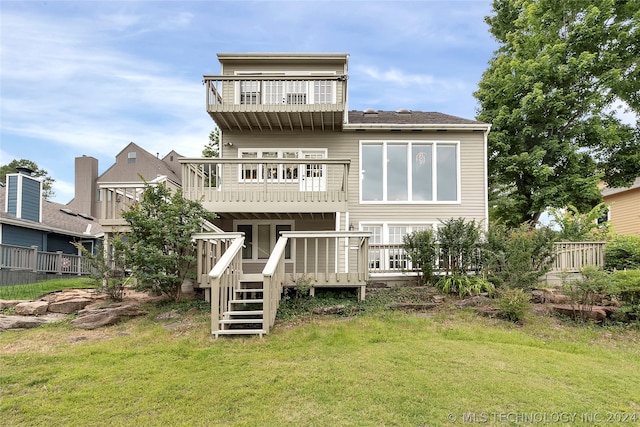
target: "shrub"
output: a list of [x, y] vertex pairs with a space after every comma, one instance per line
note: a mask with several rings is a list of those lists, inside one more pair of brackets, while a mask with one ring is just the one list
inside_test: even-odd
[[467, 221], [464, 218], [452, 219], [441, 221], [441, 225], [438, 229], [437, 236], [440, 248], [440, 258], [447, 275], [451, 274], [456, 275], [466, 275], [469, 270], [476, 270], [479, 261], [478, 248], [480, 240], [480, 229], [479, 225], [475, 220]]
[[425, 284], [431, 283], [433, 278], [433, 269], [437, 255], [437, 245], [434, 231], [430, 229], [411, 232], [403, 237], [404, 249], [412, 263], [421, 269], [421, 281]]
[[626, 271], [617, 271], [610, 274], [610, 278], [612, 291], [622, 303], [620, 310], [620, 314], [621, 320], [628, 321], [636, 321], [640, 320], [640, 270], [628, 270]]
[[494, 289], [492, 284], [481, 277], [457, 274], [455, 275], [442, 276], [435, 285], [445, 293], [456, 294], [461, 297], [477, 295], [483, 292], [493, 293]]
[[610, 270], [640, 269], [640, 236], [629, 236], [617, 235], [614, 238], [607, 242], [605, 249], [605, 269]]
[[589, 306], [596, 305], [603, 295], [611, 293], [612, 288], [608, 273], [594, 266], [586, 266], [581, 271], [582, 279], [571, 281], [563, 285], [565, 294], [570, 297], [573, 303]]
[[531, 305], [530, 300], [530, 295], [519, 288], [514, 288], [510, 289], [506, 289], [500, 292], [500, 296], [497, 300], [497, 305], [500, 310], [500, 316], [504, 317], [513, 322], [519, 322], [523, 320], [526, 313], [529, 309]]
[[109, 240], [112, 251], [107, 252], [104, 244], [98, 245], [95, 253], [90, 252], [81, 243], [73, 243], [79, 249], [93, 270], [91, 276], [95, 281], [98, 292], [104, 293], [113, 301], [122, 301], [123, 297], [123, 282], [125, 279], [125, 274], [124, 255], [121, 249], [122, 245], [121, 236], [117, 235]]
[[527, 290], [536, 287], [540, 277], [549, 271], [553, 262], [554, 250], [555, 232], [548, 227], [532, 228], [525, 224], [515, 229], [509, 229], [504, 225], [492, 224], [487, 235], [487, 239], [483, 252], [483, 263], [488, 279], [498, 287], [507, 288], [519, 288]]

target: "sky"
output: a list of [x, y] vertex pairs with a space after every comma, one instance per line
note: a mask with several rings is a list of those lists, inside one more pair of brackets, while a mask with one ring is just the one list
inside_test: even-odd
[[351, 1], [245, 1], [241, 0], [179, 1], [124, 1], [0, 0], [0, 166], [18, 158], [32, 160], [55, 180], [53, 201], [67, 204], [74, 196], [74, 158], [84, 155], [98, 158], [100, 174], [113, 164], [117, 155], [131, 140], [153, 154], [163, 156], [173, 149], [186, 157], [199, 157], [215, 124], [205, 111], [205, 91], [201, 77], [221, 73], [216, 53], [261, 52], [349, 53], [349, 110], [394, 110], [405, 108], [422, 111], [435, 111], [471, 119], [476, 118], [477, 104], [473, 94], [497, 46], [483, 18], [491, 13], [491, 0]]

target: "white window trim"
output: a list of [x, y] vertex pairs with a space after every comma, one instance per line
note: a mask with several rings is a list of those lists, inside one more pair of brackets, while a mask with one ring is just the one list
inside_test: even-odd
[[[290, 75], [297, 76], [325, 76], [330, 77], [334, 76], [338, 73], [334, 71], [271, 71], [249, 70], [243, 71], [235, 71], [233, 75], [242, 76], [265, 76], [282, 77]], [[308, 105], [315, 104], [315, 94], [314, 85], [308, 83], [313, 81], [307, 81], [307, 103], [299, 105]], [[239, 81], [235, 83], [234, 90], [234, 104], [240, 104], [241, 94]], [[332, 83], [332, 97], [331, 104], [336, 104], [337, 94], [337, 86], [335, 80]], [[265, 95], [262, 85], [259, 89], [260, 95], [260, 100], [259, 104], [263, 104], [265, 100]], [[278, 104], [270, 104], [274, 106]]]
[[[270, 225], [270, 252], [273, 250], [279, 236], [275, 236], [276, 226], [281, 225], [290, 225], [291, 231], [295, 231], [295, 220], [233, 220], [233, 229], [236, 233], [239, 225], [252, 225], [252, 258], [242, 259], [243, 262], [254, 263], [266, 263], [269, 258], [258, 258], [258, 225]], [[286, 264], [294, 262], [295, 256], [295, 242], [291, 240], [291, 259], [285, 259]], [[272, 238], [276, 238], [272, 243]]]
[[[440, 205], [447, 204], [461, 204], [461, 145], [459, 140], [359, 140], [359, 204], [423, 204], [427, 205], [434, 204]], [[382, 164], [386, 166], [387, 154], [387, 145], [398, 144], [412, 145], [413, 143], [420, 144], [431, 144], [434, 148], [432, 158], [432, 193], [434, 196], [434, 200], [426, 201], [415, 201], [411, 200], [403, 201], [387, 201], [387, 168], [383, 166], [383, 200], [373, 201], [362, 199], [363, 190], [362, 159], [362, 151], [363, 145], [376, 144], [383, 144], [383, 155]], [[456, 145], [456, 200], [446, 201], [437, 200], [437, 145]], [[412, 186], [412, 175], [407, 171], [408, 175], [408, 198], [413, 194], [409, 190]], [[408, 159], [410, 165], [411, 163], [411, 151], [409, 148], [408, 153]]]
[[[238, 160], [243, 160], [242, 154], [247, 153], [257, 153], [257, 159], [263, 160], [267, 163], [277, 163], [284, 158], [284, 153], [296, 152], [300, 161], [298, 165], [298, 177], [293, 179], [283, 178], [284, 174], [280, 166], [278, 172], [278, 178], [265, 178], [263, 168], [258, 167], [257, 174], [257, 179], [244, 179], [242, 175], [243, 165], [238, 166], [238, 183], [259, 183], [268, 182], [291, 183], [300, 183], [301, 174], [306, 172], [302, 169], [305, 164], [303, 154], [314, 152], [321, 153], [325, 160], [328, 156], [328, 149], [326, 148], [275, 148], [270, 149], [266, 148], [242, 148], [237, 151]], [[265, 152], [277, 152], [277, 158], [263, 158], [261, 154]]]

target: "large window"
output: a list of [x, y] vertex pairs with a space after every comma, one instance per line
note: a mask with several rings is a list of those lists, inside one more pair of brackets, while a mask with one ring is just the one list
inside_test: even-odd
[[455, 142], [395, 141], [362, 141], [361, 146], [361, 202], [407, 203], [405, 202], [457, 202], [459, 198], [459, 144]]

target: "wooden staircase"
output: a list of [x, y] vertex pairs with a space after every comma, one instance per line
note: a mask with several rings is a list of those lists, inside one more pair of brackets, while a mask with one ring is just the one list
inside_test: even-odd
[[233, 295], [230, 295], [226, 308], [219, 321], [219, 330], [213, 332], [216, 338], [220, 335], [258, 335], [261, 337], [268, 332], [264, 324], [264, 292], [262, 279], [262, 275], [255, 275], [245, 274], [240, 279], [240, 287], [233, 290]]

